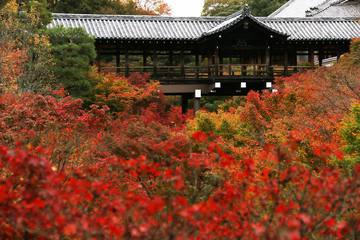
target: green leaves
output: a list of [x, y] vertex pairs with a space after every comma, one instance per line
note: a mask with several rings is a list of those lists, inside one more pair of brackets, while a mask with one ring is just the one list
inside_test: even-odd
[[95, 40], [82, 29], [78, 28], [67, 28], [59, 27], [50, 29], [47, 31], [51, 44], [51, 52], [55, 60], [55, 65], [53, 69], [55, 75], [56, 81], [64, 87], [72, 96], [79, 97], [87, 97], [91, 92], [95, 81], [91, 76], [91, 67], [90, 63], [94, 61], [96, 57], [95, 44], [94, 46]]
[[351, 166], [352, 165], [356, 163], [360, 163], [360, 104], [354, 104], [352, 108], [351, 112], [348, 117], [344, 119], [343, 124], [341, 130], [341, 134], [346, 144], [344, 148], [344, 149], [347, 154], [346, 159], [351, 162]]
[[228, 16], [234, 13], [243, 9], [246, 3], [250, 8], [253, 15], [258, 16], [267, 16], [276, 10], [288, 1], [286, 0], [240, 0], [242, 1], [236, 0], [206, 0], [203, 9], [202, 15], [207, 16]]

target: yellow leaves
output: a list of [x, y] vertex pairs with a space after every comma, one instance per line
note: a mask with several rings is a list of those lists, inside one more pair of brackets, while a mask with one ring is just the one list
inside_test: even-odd
[[235, 113], [220, 111], [217, 113], [201, 111], [199, 111], [196, 118], [192, 120], [190, 120], [188, 124], [188, 128], [191, 130], [198, 130], [199, 127], [198, 124], [202, 119], [209, 119], [214, 125], [216, 129], [220, 129], [222, 125], [225, 121], [228, 123], [230, 128], [235, 129], [239, 127], [242, 123], [240, 115], [235, 112]]
[[34, 34], [33, 38], [33, 42], [35, 46], [48, 47], [51, 45], [49, 39], [49, 38], [44, 35]]
[[7, 93], [12, 93], [17, 92], [18, 88], [17, 79], [24, 71], [23, 67], [23, 63], [27, 60], [27, 54], [25, 50], [17, 49], [13, 43], [8, 42], [6, 43], [0, 43], [0, 92]]
[[12, 0], [8, 1], [2, 9], [1, 7], [0, 14], [5, 13], [17, 13], [18, 9], [18, 5], [16, 0]]

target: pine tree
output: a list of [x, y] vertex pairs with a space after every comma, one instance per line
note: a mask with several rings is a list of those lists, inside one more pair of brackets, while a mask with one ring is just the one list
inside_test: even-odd
[[63, 85], [64, 88], [72, 95], [78, 97], [83, 97], [89, 94], [94, 84], [92, 77], [90, 76], [91, 68], [90, 63], [95, 60], [96, 54], [94, 42], [94, 38], [88, 35], [83, 29], [77, 28], [67, 28], [59, 27], [48, 30], [48, 34], [51, 44], [52, 54], [55, 59], [55, 65], [53, 70], [57, 82]]

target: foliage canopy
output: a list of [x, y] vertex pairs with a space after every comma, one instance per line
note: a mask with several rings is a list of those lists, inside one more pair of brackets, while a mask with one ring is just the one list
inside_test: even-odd
[[207, 16], [228, 16], [234, 13], [243, 9], [246, 4], [250, 7], [252, 14], [256, 16], [267, 16], [273, 12], [281, 6], [287, 2], [287, 0], [240, 0], [242, 1], [236, 0], [206, 0], [203, 8], [202, 15]]
[[67, 28], [59, 27], [50, 29], [47, 32], [51, 45], [51, 52], [55, 59], [55, 63], [53, 70], [57, 82], [61, 84], [71, 95], [78, 97], [88, 95], [95, 84], [95, 79], [90, 75], [91, 71], [91, 63], [96, 59], [96, 54], [94, 42], [95, 42], [94, 38], [90, 36], [82, 28]]

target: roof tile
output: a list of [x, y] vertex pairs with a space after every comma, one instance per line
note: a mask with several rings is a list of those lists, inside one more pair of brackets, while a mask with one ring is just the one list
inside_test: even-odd
[[[196, 40], [205, 35], [220, 31], [242, 17], [236, 16], [232, 18], [218, 17], [178, 18], [180, 17], [142, 16], [101, 15], [71, 14], [59, 14], [55, 13], [49, 27], [50, 28], [58, 26], [71, 27], [82, 27], [91, 35], [98, 39], [116, 39], [153, 40]], [[251, 16], [250, 17], [272, 30], [289, 36], [287, 40], [348, 40], [353, 38], [360, 37], [360, 22], [355, 19], [331, 18], [276, 18], [260, 17], [256, 18]]]

